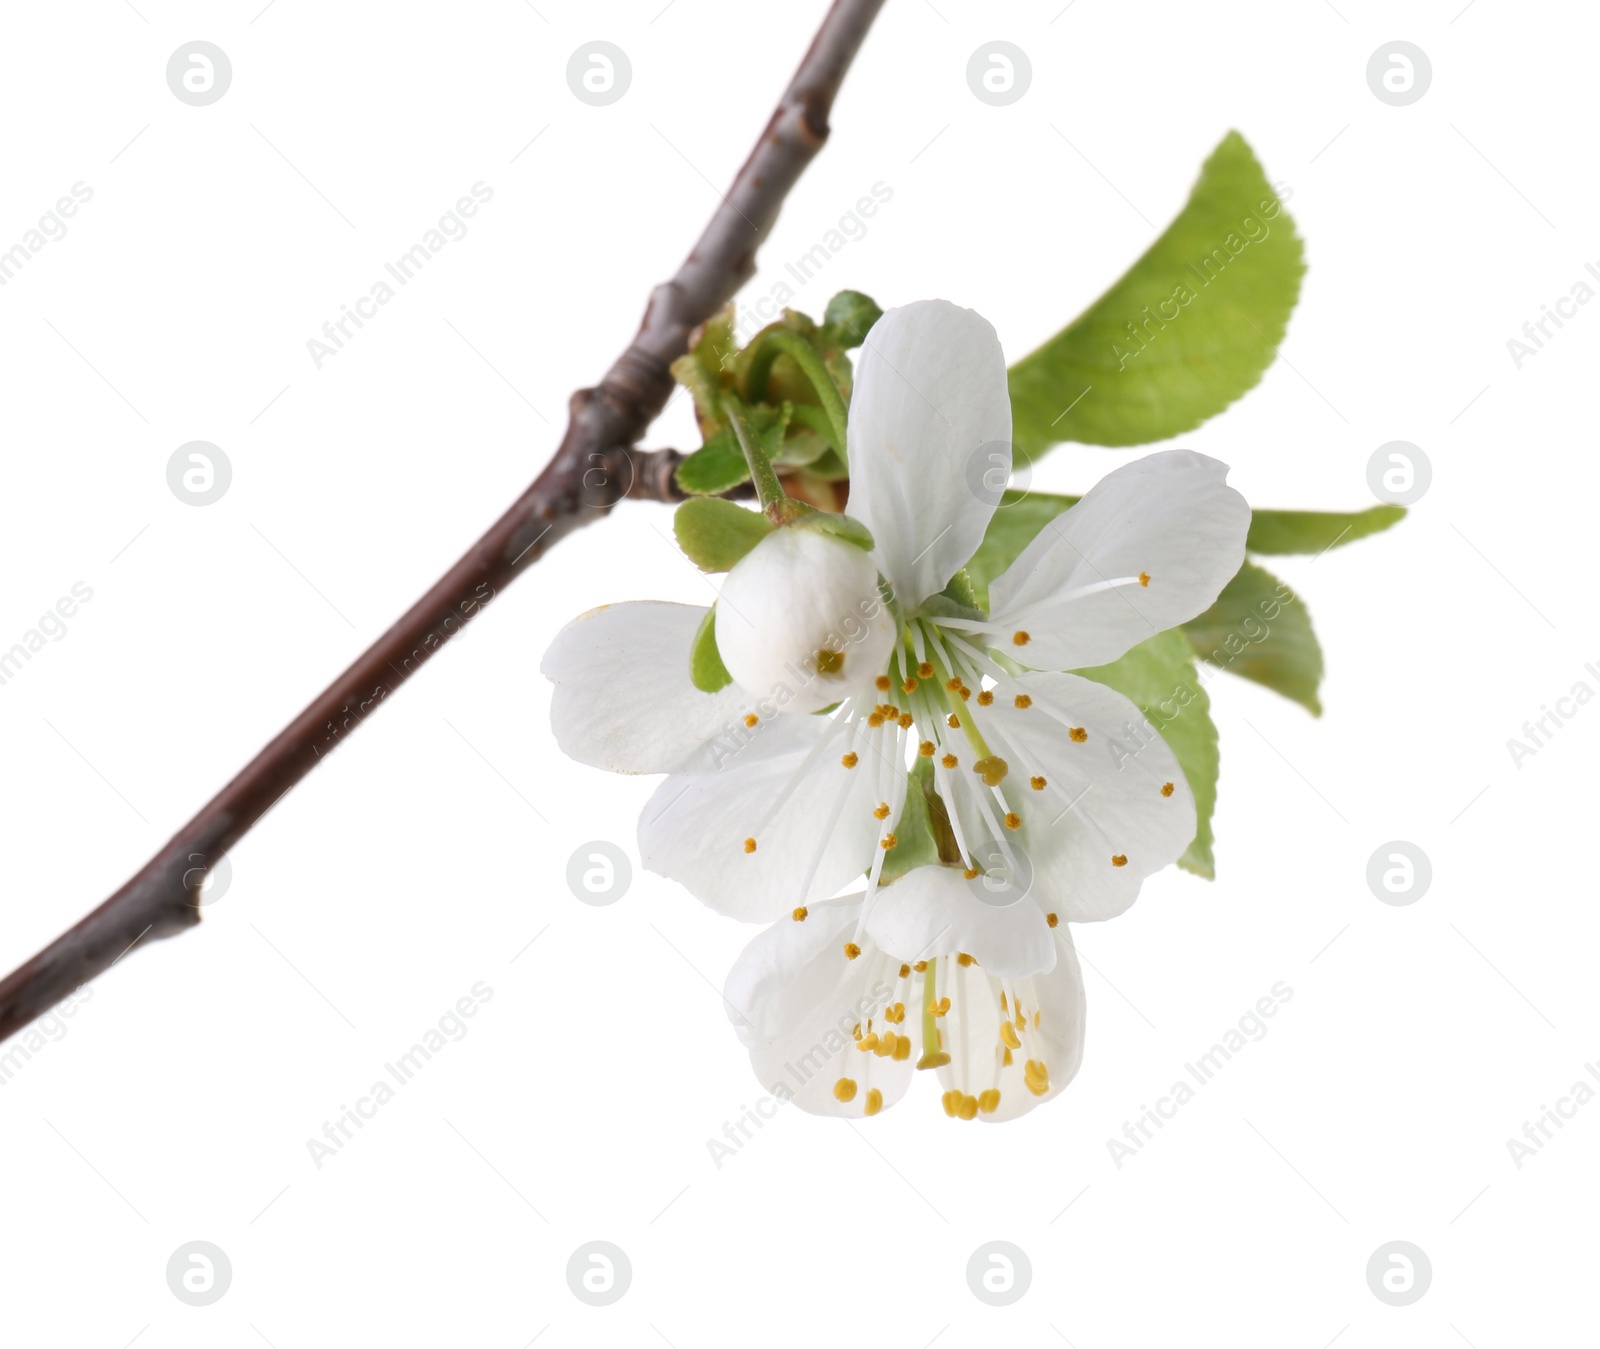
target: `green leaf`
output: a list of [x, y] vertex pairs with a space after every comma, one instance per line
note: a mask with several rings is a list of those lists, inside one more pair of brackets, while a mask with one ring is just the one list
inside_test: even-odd
[[680, 463], [674, 476], [681, 490], [692, 495], [717, 496], [749, 481], [749, 469], [739, 445], [731, 430], [724, 430], [715, 434]]
[[1299, 293], [1304, 268], [1302, 243], [1247, 143], [1231, 131], [1208, 159], [1183, 211], [1130, 270], [1076, 321], [1010, 369], [1015, 457], [1024, 463], [1060, 440], [1121, 447], [1162, 440], [1189, 430], [1218, 413], [1255, 384], [1274, 357]]
[[1320, 553], [1386, 530], [1407, 515], [1404, 506], [1379, 505], [1360, 512], [1349, 513], [1255, 510], [1247, 541], [1247, 550], [1264, 555]]
[[674, 515], [674, 532], [680, 547], [695, 565], [705, 572], [726, 572], [754, 548], [774, 527], [762, 513], [742, 507], [733, 502], [713, 497], [695, 497], [681, 504]]
[[1247, 561], [1210, 609], [1181, 628], [1197, 655], [1219, 668], [1261, 684], [1300, 704], [1314, 715], [1322, 714], [1318, 690], [1323, 671], [1323, 656], [1307, 608], [1291, 588], [1263, 568]]
[[846, 350], [861, 346], [867, 333], [882, 315], [882, 311], [875, 301], [861, 292], [846, 290], [838, 293], [828, 302], [824, 315], [825, 339]]
[[1080, 498], [1045, 494], [1029, 494], [1006, 491], [990, 522], [982, 542], [965, 569], [980, 605], [988, 610], [988, 587], [1011, 563], [1048, 523], [1071, 507]]
[[1179, 866], [1208, 879], [1215, 879], [1211, 817], [1215, 806], [1219, 768], [1218, 733], [1210, 714], [1209, 700], [1193, 660], [1192, 650], [1181, 631], [1171, 629], [1136, 646], [1116, 662], [1076, 673], [1122, 692], [1139, 707], [1176, 756], [1184, 772], [1196, 802], [1198, 827], [1196, 837], [1179, 861]]
[[733, 681], [723, 662], [715, 640], [715, 604], [702, 621], [691, 644], [690, 657], [691, 680], [696, 688], [708, 693], [716, 693]]
[[[936, 797], [931, 760], [919, 759], [910, 777], [905, 805], [893, 829], [897, 845], [887, 853], [880, 876], [880, 885], [890, 884], [916, 867], [938, 864], [940, 860], [939, 833], [951, 834], [945, 805]], [[949, 848], [954, 849], [953, 837]]]

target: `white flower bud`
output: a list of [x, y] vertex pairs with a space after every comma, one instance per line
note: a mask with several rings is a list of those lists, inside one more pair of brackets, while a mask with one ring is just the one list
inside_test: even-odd
[[896, 637], [896, 621], [879, 592], [877, 568], [865, 550], [817, 529], [789, 526], [773, 531], [729, 572], [716, 607], [715, 634], [722, 660], [737, 684], [756, 699], [774, 698], [786, 711], [815, 712], [863, 689], [886, 670]]

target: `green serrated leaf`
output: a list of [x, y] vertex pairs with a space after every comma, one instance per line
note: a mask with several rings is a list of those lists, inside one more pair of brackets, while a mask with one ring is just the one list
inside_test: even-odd
[[1207, 879], [1214, 879], [1212, 816], [1215, 807], [1219, 769], [1218, 733], [1210, 713], [1209, 699], [1196, 668], [1191, 647], [1181, 631], [1171, 629], [1134, 647], [1116, 662], [1076, 673], [1122, 692], [1141, 709], [1179, 761], [1195, 799], [1198, 825], [1196, 837], [1179, 861], [1181, 867]]
[[682, 550], [703, 572], [727, 572], [771, 532], [774, 524], [762, 513], [742, 507], [733, 502], [713, 497], [695, 497], [681, 504], [674, 515], [674, 533]]
[[1263, 555], [1318, 554], [1388, 529], [1407, 515], [1405, 508], [1397, 505], [1379, 505], [1360, 512], [1340, 513], [1264, 510], [1255, 510], [1247, 541], [1247, 550]]
[[714, 435], [679, 464], [675, 473], [675, 479], [680, 489], [693, 496], [717, 496], [749, 481], [748, 464], [731, 430], [724, 430]]
[[690, 655], [690, 672], [692, 682], [697, 689], [707, 693], [715, 693], [733, 682], [723, 662], [715, 639], [715, 606], [713, 605], [702, 621], [691, 644]]
[[1219, 668], [1261, 684], [1303, 706], [1315, 716], [1322, 712], [1318, 691], [1323, 671], [1323, 657], [1307, 608], [1292, 588], [1259, 566], [1247, 561], [1210, 609], [1181, 628], [1197, 655]]
[[1183, 211], [1129, 271], [1077, 320], [1010, 370], [1015, 461], [1025, 462], [1061, 440], [1117, 447], [1158, 441], [1187, 431], [1219, 412], [1256, 383], [1274, 357], [1298, 295], [1304, 268], [1302, 244], [1251, 149], [1237, 132], [1229, 132], [1207, 161]]

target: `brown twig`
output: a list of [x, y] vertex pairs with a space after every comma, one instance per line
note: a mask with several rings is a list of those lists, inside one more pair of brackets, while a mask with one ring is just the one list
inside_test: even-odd
[[207, 869], [497, 593], [559, 540], [626, 498], [666, 501], [680, 499], [671, 474], [681, 458], [676, 451], [637, 452], [633, 447], [664, 406], [671, 389], [670, 362], [686, 350], [691, 331], [727, 303], [754, 271], [755, 256], [791, 187], [827, 139], [829, 113], [840, 85], [883, 0], [835, 0], [767, 126], [702, 235], [673, 278], [655, 290], [634, 340], [597, 386], [572, 395], [568, 428], [554, 456], [532, 485], [444, 577], [273, 740], [125, 885], [80, 922], [0, 982], [0, 1040], [11, 1035], [83, 982], [95, 978], [141, 941], [177, 934], [200, 921], [199, 890]]

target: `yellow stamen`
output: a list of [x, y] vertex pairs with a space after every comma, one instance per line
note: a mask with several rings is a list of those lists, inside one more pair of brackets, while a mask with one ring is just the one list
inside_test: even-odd
[[979, 869], [970, 867], [963, 870], [963, 878], [969, 881], [976, 878], [981, 874]]
[[748, 837], [744, 840], [743, 849], [746, 854], [751, 854], [755, 852], [757, 847], [756, 840], [752, 837]]
[[1019, 694], [1014, 699], [1014, 704], [1016, 708], [1024, 710], [1031, 707], [1032, 701], [1031, 696], [1026, 694]]
[[877, 1114], [882, 1108], [883, 1103], [882, 1092], [877, 1088], [871, 1088], [867, 1093], [864, 1108], [864, 1114], [869, 1117]]
[[876, 676], [875, 685], [879, 691], [888, 691], [891, 686], [891, 681], [887, 675]]
[[957, 756], [952, 753], [947, 753], [941, 757], [941, 764], [948, 769], [954, 769], [958, 764]]
[[931, 679], [935, 674], [934, 666], [928, 662], [924, 661], [919, 663], [917, 670], [917, 675], [923, 679]]
[[752, 728], [758, 724], [760, 718], [755, 714], [746, 714], [744, 718], [744, 723], [747, 728]]
[[881, 803], [873, 812], [874, 817], [880, 820], [886, 819], [890, 812], [887, 803]]
[[999, 786], [1007, 776], [1009, 769], [1007, 762], [998, 756], [989, 755], [974, 763], [973, 771], [980, 776], [986, 786], [993, 787]]
[[931, 758], [937, 749], [933, 741], [924, 741], [919, 744], [919, 756]]
[[847, 1078], [841, 1078], [834, 1084], [833, 1093], [836, 1099], [842, 1103], [846, 1103], [854, 1099], [858, 1087], [854, 1080]]
[[1008, 1048], [1017, 1049], [1021, 1047], [1020, 1039], [1011, 1023], [1007, 1021], [1000, 1024], [1000, 1038]]
[[843, 948], [844, 953], [848, 959], [853, 960], [860, 955], [860, 949], [858, 945], [852, 942], [847, 942]]
[[852, 769], [858, 764], [859, 760], [858, 755], [852, 751], [843, 755], [841, 759], [841, 764], [847, 769]]
[[913, 676], [907, 678], [902, 684], [902, 688], [905, 693], [909, 694], [914, 692], [918, 686], [918, 679]]
[[980, 1094], [978, 1098], [978, 1107], [981, 1113], [993, 1113], [998, 1107], [1000, 1100], [1000, 1093], [998, 1089], [989, 1089]]
[[1018, 630], [1013, 633], [1013, 641], [1016, 646], [1024, 646], [1028, 644], [1031, 639], [1031, 635], [1026, 630]]
[[913, 725], [914, 719], [910, 712], [900, 713], [899, 720], [899, 724], [902, 729], [908, 729]]
[[1173, 794], [1175, 789], [1175, 784], [1171, 782], [1165, 782], [1161, 789], [1161, 796], [1170, 798]]
[[1085, 743], [1089, 737], [1086, 729], [1082, 727], [1074, 727], [1069, 729], [1069, 738], [1075, 743]]
[[1018, 814], [1014, 812], [1008, 812], [1004, 818], [1004, 823], [1007, 828], [1012, 830], [1016, 830], [1020, 828], [1022, 823], [1022, 817]]
[[808, 908], [805, 906], [798, 906], [792, 912], [792, 917], [793, 921], [800, 922], [805, 921], [808, 916]]
[[974, 957], [967, 953], [962, 952], [957, 954], [958, 963], [963, 967], [968, 967], [977, 963]]
[[899, 972], [899, 978], [905, 978], [909, 976], [910, 970], [910, 965], [902, 963]]
[[1138, 579], [1141, 587], [1148, 587], [1150, 583], [1151, 578], [1149, 574], [1145, 572], [1140, 572]]
[[969, 1121], [975, 1118], [978, 1112], [978, 1100], [975, 1096], [964, 1095], [957, 1109], [957, 1116], [964, 1121]]
[[1033, 790], [1040, 791], [1044, 790], [1047, 785], [1047, 780], [1042, 776], [1034, 776], [1030, 778], [1030, 785]]
[[957, 729], [961, 726], [958, 716], [953, 713], [947, 717], [947, 725], [953, 729]]
[[867, 722], [869, 727], [876, 728], [881, 727], [884, 722], [884, 717], [881, 711], [876, 710], [868, 715]]
[[1051, 912], [1046, 915], [1048, 926], [1053, 929], [1058, 926], [1059, 920], [1057, 913]]
[[886, 851], [891, 850], [897, 846], [898, 842], [897, 836], [891, 832], [884, 835], [881, 841], [881, 847]]
[[938, 1068], [947, 1065], [951, 1062], [950, 1055], [943, 1051], [924, 1052], [915, 1066], [918, 1070]]
[[1126, 865], [1128, 860], [1125, 854], [1115, 854], [1111, 859], [1113, 867], [1122, 867]]
[[984, 706], [988, 706], [992, 704], [994, 700], [994, 696], [991, 690], [983, 690], [977, 695], [979, 705]]

